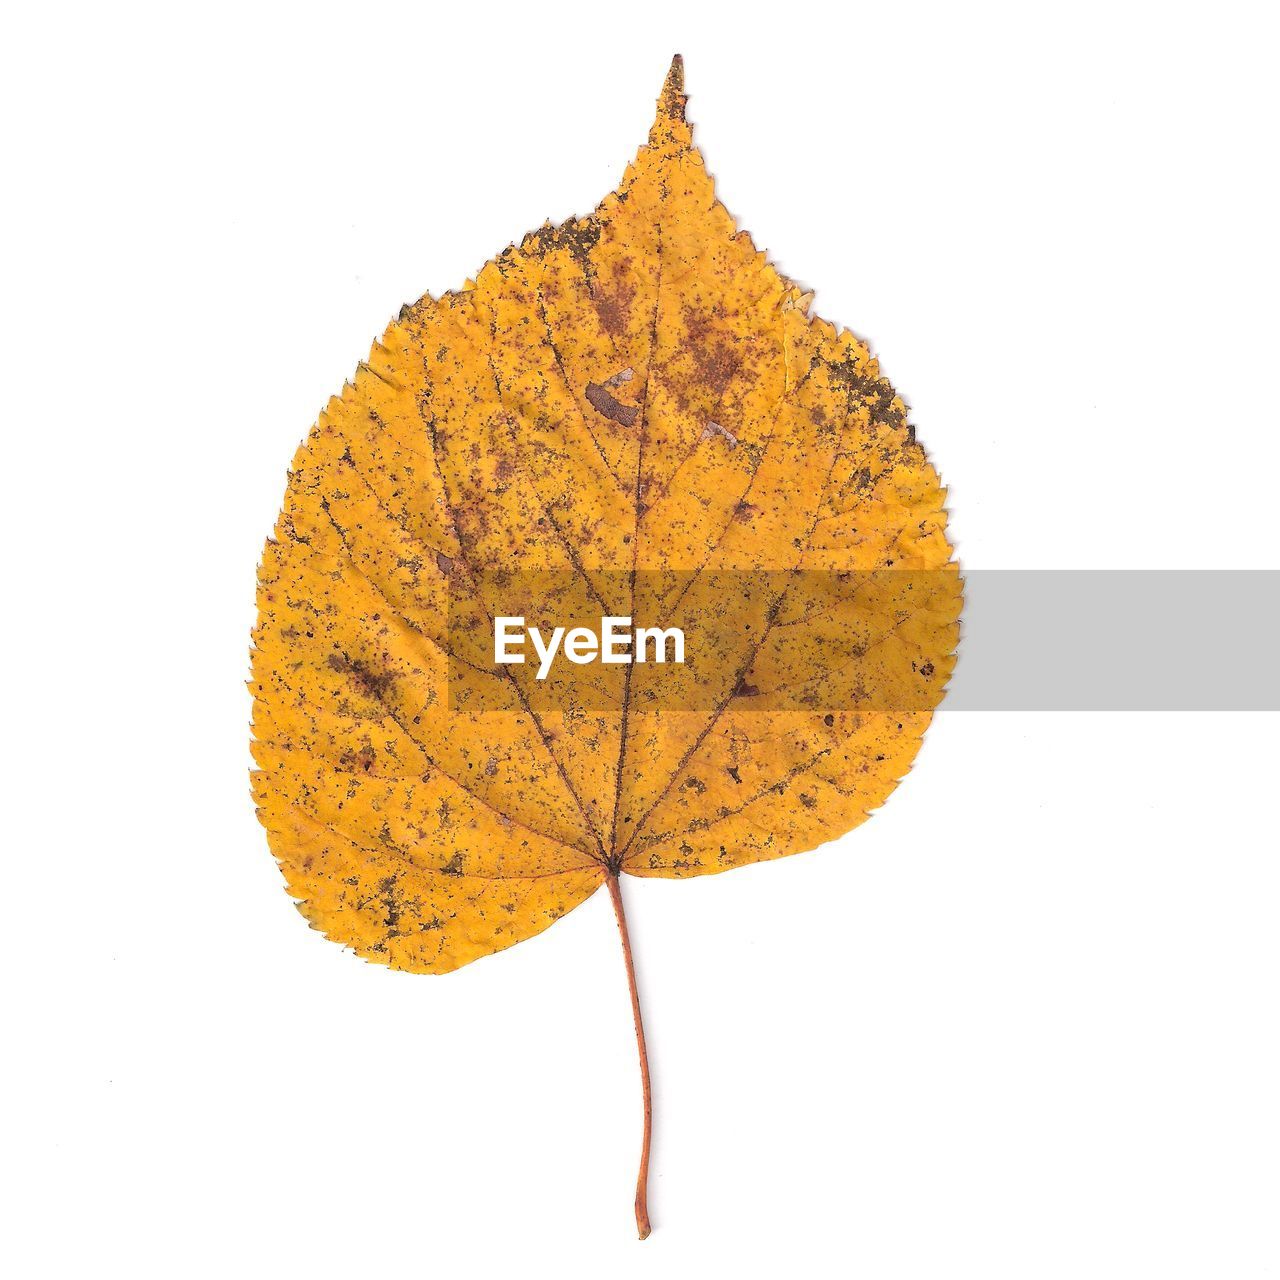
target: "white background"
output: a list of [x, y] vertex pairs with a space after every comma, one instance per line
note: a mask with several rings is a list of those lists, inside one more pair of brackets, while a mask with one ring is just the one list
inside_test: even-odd
[[671, 53], [685, 54], [695, 130], [728, 205], [790, 275], [817, 289], [817, 311], [869, 337], [951, 487], [957, 547], [969, 567], [1276, 567], [1277, 34], [1268, 5], [569, 4], [27, 6], [5, 18], [3, 276], [6, 773], [0, 1262], [12, 1277], [491, 1276], [1230, 1277], [1280, 1275], [1280, 1148], [1274, 716], [941, 714], [907, 783], [867, 826], [822, 852], [697, 881], [626, 883], [657, 1079], [652, 1239], [635, 1242], [630, 1204], [640, 1110], [629, 1011], [609, 902], [600, 894], [543, 936], [442, 979], [369, 967], [307, 929], [285, 895], [248, 800], [246, 664], [255, 568], [296, 443], [403, 301], [454, 286], [524, 230], [595, 206], [644, 137]]

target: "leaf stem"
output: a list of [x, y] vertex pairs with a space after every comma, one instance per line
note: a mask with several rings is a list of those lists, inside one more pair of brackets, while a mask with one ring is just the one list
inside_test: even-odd
[[629, 986], [639, 1059], [643, 1104], [643, 1137], [635, 1200], [635, 1213], [640, 1240], [647, 1238], [651, 1230], [647, 1205], [647, 1190], [652, 1124], [652, 1104], [649, 1066], [632, 952], [618, 874], [611, 871], [606, 880], [613, 905], [621, 940]]

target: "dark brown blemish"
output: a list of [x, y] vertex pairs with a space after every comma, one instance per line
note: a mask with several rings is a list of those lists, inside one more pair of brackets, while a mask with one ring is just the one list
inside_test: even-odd
[[391, 876], [380, 881], [378, 888], [386, 912], [385, 921], [385, 927], [391, 932], [389, 936], [395, 936], [401, 916], [401, 903], [397, 893], [396, 876]]
[[587, 385], [585, 394], [588, 401], [596, 411], [606, 418], [627, 427], [634, 425], [639, 415], [639, 407], [622, 403], [615, 398], [607, 387], [598, 383], [592, 382]]
[[350, 675], [358, 691], [374, 700], [383, 701], [398, 677], [392, 672], [375, 673], [361, 661], [350, 659], [347, 655], [339, 653], [330, 653], [327, 659], [327, 664], [331, 670]]
[[601, 234], [601, 225], [590, 218], [579, 221], [571, 221], [558, 226], [548, 224], [526, 236], [522, 247], [528, 255], [541, 259], [553, 250], [566, 249], [585, 274], [589, 270], [589, 254], [599, 241]]
[[602, 326], [611, 337], [618, 338], [626, 332], [630, 322], [632, 306], [637, 290], [630, 278], [631, 261], [629, 258], [613, 264], [613, 289], [606, 289], [597, 281], [592, 282], [590, 292], [591, 298]]
[[340, 758], [341, 765], [352, 772], [358, 771], [367, 774], [372, 772], [376, 759], [376, 753], [372, 745], [366, 742], [357, 752], [347, 751]]

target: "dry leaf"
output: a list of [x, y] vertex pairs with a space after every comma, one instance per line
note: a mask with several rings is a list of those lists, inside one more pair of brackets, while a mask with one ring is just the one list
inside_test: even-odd
[[[680, 58], [665, 82], [653, 131], [619, 186], [591, 216], [538, 230], [485, 266], [463, 290], [406, 306], [295, 455], [282, 513], [261, 565], [253, 659], [255, 800], [291, 892], [311, 925], [365, 957], [406, 971], [442, 973], [538, 933], [606, 884], [622, 931], [638, 1034], [640, 1021], [618, 875], [692, 876], [803, 851], [847, 832], [882, 803], [908, 768], [952, 667], [961, 592], [944, 531], [943, 492], [894, 392], [861, 341], [808, 314], [810, 297], [777, 273], [718, 201], [686, 122]], [[523, 593], [524, 606], [687, 623], [699, 642], [686, 666], [570, 667], [539, 683], [532, 667], [495, 666], [487, 649], [494, 616], [514, 612], [508, 594]], [[648, 1075], [641, 1042], [646, 1125], [636, 1218], [647, 1235]]]

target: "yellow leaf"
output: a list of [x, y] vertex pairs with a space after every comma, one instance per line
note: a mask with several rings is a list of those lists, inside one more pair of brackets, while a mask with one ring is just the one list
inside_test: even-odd
[[[312, 925], [365, 957], [408, 971], [442, 973], [538, 933], [607, 883], [626, 940], [618, 874], [686, 877], [807, 850], [850, 830], [882, 803], [910, 765], [952, 667], [960, 602], [938, 478], [864, 342], [808, 314], [810, 297], [776, 272], [718, 201], [686, 122], [680, 58], [666, 80], [648, 144], [592, 216], [537, 230], [487, 264], [463, 290], [405, 307], [297, 452], [276, 532], [263, 555], [253, 656], [255, 800], [291, 892]], [[559, 612], [566, 620], [609, 615], [685, 629], [688, 663], [560, 666], [539, 681], [533, 665], [497, 666], [491, 648], [495, 617]], [[646, 1234], [642, 1173], [636, 1212]]]

